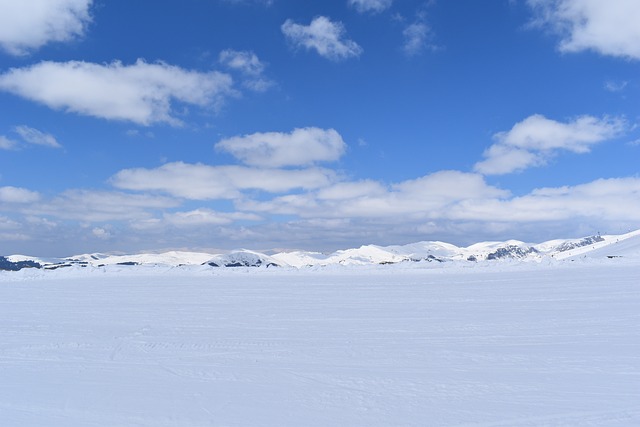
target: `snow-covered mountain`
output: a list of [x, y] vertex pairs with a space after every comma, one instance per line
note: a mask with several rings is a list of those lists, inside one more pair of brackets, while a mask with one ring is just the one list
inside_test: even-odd
[[125, 266], [144, 265], [182, 266], [195, 265], [215, 267], [292, 267], [296, 268], [335, 265], [356, 265], [395, 264], [405, 262], [498, 262], [506, 260], [539, 261], [545, 259], [562, 260], [584, 258], [640, 257], [640, 229], [623, 235], [597, 235], [574, 239], [558, 239], [536, 244], [530, 244], [515, 240], [500, 242], [481, 242], [465, 247], [459, 247], [445, 242], [420, 242], [404, 245], [381, 246], [369, 245], [328, 253], [299, 251], [283, 252], [271, 255], [243, 249], [222, 254], [176, 251], [161, 253], [148, 253], [125, 255], [113, 255], [96, 253], [79, 255], [61, 259], [44, 259], [20, 255], [0, 257], [0, 270], [18, 270], [24, 268], [37, 268], [54, 269], [72, 266], [82, 266], [101, 267], [115, 265]]

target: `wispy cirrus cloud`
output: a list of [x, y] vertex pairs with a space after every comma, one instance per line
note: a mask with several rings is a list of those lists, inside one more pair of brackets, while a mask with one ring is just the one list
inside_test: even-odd
[[91, 22], [90, 10], [93, 0], [26, 0], [14, 1], [6, 0], [0, 2], [0, 48], [12, 55], [25, 55], [32, 51], [52, 42], [64, 42], [84, 36], [87, 25]]
[[243, 5], [254, 4], [266, 6], [268, 7], [273, 5], [275, 1], [276, 0], [220, 0], [226, 3], [237, 5]]
[[0, 134], [0, 149], [7, 150], [17, 150], [26, 145], [37, 145], [52, 148], [62, 148], [62, 146], [53, 135], [25, 125], [21, 125], [13, 128], [16, 137], [9, 138]]
[[63, 148], [52, 134], [46, 133], [34, 128], [24, 125], [20, 125], [22, 126], [17, 126], [14, 130], [22, 139], [24, 141], [29, 144], [44, 146], [52, 148]]
[[11, 69], [0, 75], [0, 90], [43, 104], [51, 108], [104, 119], [128, 121], [143, 125], [162, 123], [180, 126], [181, 120], [175, 115], [172, 106], [179, 103], [206, 108], [217, 108], [234, 92], [232, 79], [229, 75], [215, 71], [207, 72], [188, 70], [161, 62], [152, 63], [140, 60], [128, 66], [118, 61], [106, 65], [80, 61], [58, 62], [44, 61], [28, 67]]
[[601, 119], [591, 116], [581, 116], [571, 121], [564, 123], [549, 119], [541, 115], [535, 114], [514, 125], [510, 131], [496, 133], [493, 139], [497, 142], [487, 149], [484, 154], [485, 159], [477, 163], [474, 168], [477, 172], [488, 175], [497, 175], [510, 173], [545, 164], [559, 151], [568, 151], [576, 153], [588, 153], [593, 145], [620, 136], [627, 127], [626, 122], [621, 118], [610, 118], [606, 117]]
[[614, 93], [620, 92], [624, 91], [626, 87], [627, 87], [629, 82], [627, 81], [621, 81], [607, 80], [604, 84], [604, 88], [608, 91]]
[[266, 66], [258, 57], [254, 52], [248, 51], [238, 51], [231, 49], [223, 50], [219, 55], [219, 62], [230, 69], [238, 72], [242, 75], [243, 79], [242, 85], [251, 90], [258, 92], [263, 92], [274, 86], [275, 82], [263, 76]]
[[414, 56], [419, 54], [429, 46], [428, 41], [432, 36], [430, 27], [424, 21], [420, 20], [412, 23], [405, 27], [403, 34], [404, 39], [403, 50], [408, 56]]
[[320, 16], [313, 19], [309, 25], [298, 24], [289, 19], [281, 27], [282, 32], [293, 46], [298, 48], [302, 47], [308, 50], [314, 50], [322, 57], [335, 61], [339, 61], [348, 59], [358, 57], [362, 54], [363, 50], [356, 42], [347, 38], [344, 26], [341, 22], [335, 22], [324, 16]]
[[547, 28], [560, 35], [559, 49], [563, 52], [577, 52], [587, 50], [592, 50], [604, 55], [624, 57], [639, 60], [640, 54], [640, 2], [633, 0], [527, 0], [535, 15], [532, 25]]
[[10, 150], [14, 149], [17, 145], [17, 142], [5, 136], [1, 135], [0, 136], [0, 149], [5, 150]]
[[383, 11], [391, 7], [393, 3], [393, 0], [348, 0], [348, 5], [356, 9], [360, 13], [378, 13]]

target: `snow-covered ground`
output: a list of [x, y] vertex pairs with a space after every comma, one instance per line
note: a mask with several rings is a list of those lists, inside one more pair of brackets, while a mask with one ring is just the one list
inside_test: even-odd
[[[215, 268], [193, 265], [180, 267], [111, 265], [99, 268], [74, 266], [51, 271], [31, 269], [0, 273], [0, 425], [4, 427], [185, 426], [640, 426], [640, 258], [608, 258], [604, 257], [537, 263], [511, 262], [481, 263], [404, 263], [392, 265], [305, 268]], [[637, 248], [633, 245], [618, 252], [632, 255]]]

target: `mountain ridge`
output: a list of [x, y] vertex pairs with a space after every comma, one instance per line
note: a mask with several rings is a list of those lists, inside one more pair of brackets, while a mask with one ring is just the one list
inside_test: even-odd
[[54, 269], [73, 266], [90, 267], [103, 267], [111, 265], [133, 266], [138, 265], [163, 265], [172, 266], [195, 265], [207, 265], [211, 267], [289, 267], [299, 268], [334, 265], [352, 266], [357, 265], [394, 264], [406, 262], [498, 262], [502, 260], [539, 261], [546, 259], [569, 260], [584, 257], [615, 258], [620, 257], [640, 257], [640, 229], [621, 235], [595, 235], [574, 239], [556, 239], [537, 244], [530, 244], [516, 240], [479, 242], [466, 247], [459, 247], [449, 243], [437, 241], [424, 241], [401, 245], [380, 246], [376, 245], [364, 245], [357, 248], [344, 249], [327, 254], [309, 251], [299, 251], [281, 252], [270, 255], [245, 249], [237, 250], [222, 254], [182, 251], [169, 251], [161, 253], [147, 253], [116, 255], [97, 253], [84, 254], [63, 258], [52, 258], [44, 259], [22, 255], [13, 255], [0, 257], [0, 270], [18, 270], [24, 268], [35, 268]]

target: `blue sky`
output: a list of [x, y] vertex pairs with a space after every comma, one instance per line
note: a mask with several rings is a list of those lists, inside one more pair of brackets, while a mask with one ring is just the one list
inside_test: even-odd
[[441, 240], [463, 245], [482, 240], [516, 239], [537, 242], [557, 237], [575, 237], [597, 233], [621, 233], [640, 227], [640, 133], [638, 129], [640, 84], [640, 4], [634, 0], [475, 0], [441, 1], [385, 0], [186, 0], [182, 2], [78, 0], [0, 0], [0, 253], [63, 256], [93, 251], [216, 250], [239, 248], [331, 250], [365, 244], [398, 244], [424, 240]]

